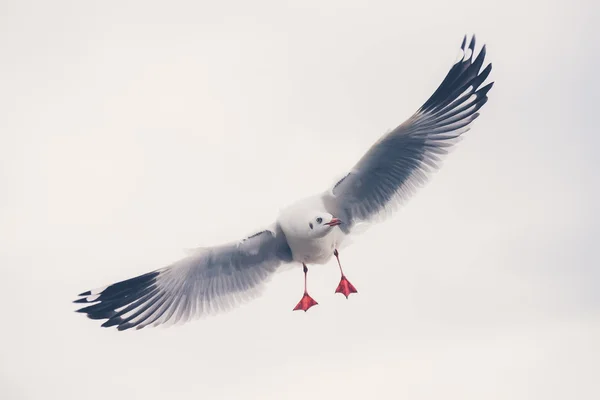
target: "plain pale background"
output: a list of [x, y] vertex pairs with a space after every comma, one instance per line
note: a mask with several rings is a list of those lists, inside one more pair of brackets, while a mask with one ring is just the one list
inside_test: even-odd
[[[426, 2], [302, 1], [177, 2], [3, 1], [0, 5], [0, 253], [2, 314], [0, 356], [0, 398], [5, 399], [504, 399], [600, 399], [600, 258], [596, 247], [600, 236], [597, 126], [600, 6], [594, 1], [430, 1]], [[392, 219], [371, 229], [341, 254], [347, 275], [360, 291], [348, 299], [333, 293], [340, 277], [335, 263], [310, 269], [310, 292], [320, 304], [305, 314], [291, 311], [303, 292], [301, 268], [276, 275], [261, 298], [226, 314], [171, 328], [118, 333], [73, 312], [76, 293], [156, 269], [182, 256], [182, 249], [238, 239], [273, 221], [279, 209], [297, 198], [324, 190], [347, 171], [379, 136], [411, 115], [439, 84], [453, 62], [464, 34], [474, 32], [487, 46], [496, 85], [473, 128], [423, 189]]]

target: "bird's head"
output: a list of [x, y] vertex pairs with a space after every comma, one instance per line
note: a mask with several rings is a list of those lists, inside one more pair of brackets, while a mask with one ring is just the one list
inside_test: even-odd
[[332, 231], [334, 227], [339, 225], [343, 222], [331, 214], [326, 212], [314, 212], [309, 214], [308, 213], [309, 217], [305, 221], [305, 231], [308, 237], [313, 238], [319, 238], [325, 236]]

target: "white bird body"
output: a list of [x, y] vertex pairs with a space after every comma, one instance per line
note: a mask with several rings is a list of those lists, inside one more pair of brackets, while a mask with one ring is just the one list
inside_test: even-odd
[[[323, 238], [315, 239], [298, 238], [288, 237], [288, 242], [292, 251], [294, 261], [306, 264], [326, 264], [331, 258], [335, 249], [337, 248], [337, 243], [334, 233]], [[340, 228], [333, 228], [334, 229], [341, 233]]]
[[116, 326], [120, 330], [176, 323], [230, 309], [245, 301], [256, 297], [264, 285], [283, 264], [295, 262], [303, 265], [305, 284], [304, 296], [294, 310], [307, 310], [318, 303], [309, 296], [306, 288], [307, 264], [325, 264], [335, 255], [339, 264], [341, 279], [336, 291], [347, 296], [358, 291], [346, 278], [339, 262], [339, 248], [362, 227], [367, 226], [391, 212], [427, 181], [429, 174], [440, 167], [442, 158], [470, 128], [485, 103], [493, 83], [483, 85], [491, 71], [491, 63], [481, 70], [486, 53], [485, 45], [474, 58], [475, 36], [467, 47], [465, 36], [461, 48], [461, 57], [452, 67], [438, 88], [410, 118], [381, 137], [350, 170], [347, 174], [332, 187], [318, 195], [299, 200], [281, 211], [276, 221], [270, 228], [256, 233], [242, 240], [215, 246], [200, 247], [184, 258], [162, 268], [94, 290], [83, 292], [75, 302], [87, 305], [78, 310], [92, 319], [106, 319], [102, 327]]
[[318, 226], [317, 222], [312, 220], [320, 217], [324, 219], [324, 222], [329, 222], [334, 216], [326, 212], [326, 208], [322, 195], [316, 195], [298, 201], [285, 208], [281, 211], [277, 221], [285, 236], [292, 253], [293, 260], [300, 263], [311, 264], [326, 264], [331, 258], [335, 249], [339, 248], [345, 236], [345, 235], [338, 226], [334, 226], [328, 227], [323, 230], [324, 235], [310, 235], [310, 229], [308, 224], [312, 221], [314, 227]]

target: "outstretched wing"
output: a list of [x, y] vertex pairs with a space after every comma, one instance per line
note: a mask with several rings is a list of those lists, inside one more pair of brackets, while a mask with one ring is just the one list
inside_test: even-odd
[[278, 226], [274, 233], [267, 229], [238, 242], [216, 247], [198, 249], [192, 254], [164, 268], [96, 290], [81, 293], [76, 303], [94, 303], [76, 311], [87, 314], [90, 319], [106, 319], [102, 327], [117, 326], [119, 331], [135, 327], [139, 329], [149, 325], [173, 324], [209, 314], [227, 310], [258, 295], [261, 288], [282, 263], [292, 261], [291, 251], [281, 230]]
[[474, 59], [475, 36], [473, 36], [468, 47], [464, 38], [461, 48], [463, 56], [451, 69], [441, 84], [434, 93], [412, 117], [377, 141], [346, 176], [324, 195], [324, 201], [328, 210], [345, 222], [340, 226], [347, 234], [357, 222], [370, 220], [388, 210], [392, 210], [410, 196], [415, 190], [426, 182], [428, 174], [440, 167], [441, 159], [458, 140], [461, 135], [470, 129], [470, 125], [479, 115], [477, 111], [487, 102], [487, 94], [493, 83], [480, 87], [491, 71], [491, 63], [481, 71], [486, 53], [485, 45]]

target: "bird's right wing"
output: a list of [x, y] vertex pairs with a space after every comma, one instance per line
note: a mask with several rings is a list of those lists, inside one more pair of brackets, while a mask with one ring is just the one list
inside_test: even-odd
[[377, 141], [344, 178], [322, 197], [328, 211], [343, 221], [340, 227], [345, 233], [349, 233], [360, 222], [370, 223], [380, 215], [386, 215], [385, 211], [392, 210], [410, 196], [417, 187], [425, 183], [429, 173], [439, 168], [442, 158], [478, 116], [478, 110], [487, 102], [487, 94], [493, 83], [481, 87], [491, 71], [491, 63], [481, 71], [486, 53], [485, 45], [474, 58], [475, 36], [467, 48], [465, 36], [461, 48], [462, 58], [454, 64], [443, 81], [433, 94], [413, 116]]
[[242, 302], [256, 297], [264, 283], [268, 280], [281, 264], [292, 261], [291, 251], [279, 226], [273, 230], [266, 230], [255, 234], [241, 241], [216, 247], [197, 249], [190, 255], [164, 268], [98, 289], [81, 293], [75, 303], [92, 304], [76, 311], [87, 314], [90, 319], [106, 319], [102, 327], [117, 326], [118, 331], [135, 327], [139, 329], [149, 325], [172, 324], [184, 322], [197, 317], [230, 309]]

